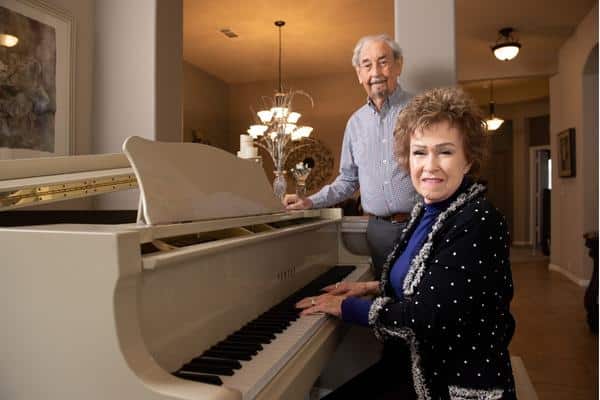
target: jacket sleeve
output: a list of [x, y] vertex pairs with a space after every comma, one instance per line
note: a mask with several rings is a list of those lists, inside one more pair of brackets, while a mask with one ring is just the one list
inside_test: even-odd
[[386, 297], [375, 298], [369, 312], [369, 322], [378, 337], [383, 340], [393, 337], [406, 337], [407, 332], [424, 342], [431, 340], [439, 343], [439, 337], [452, 337], [451, 341], [460, 341], [461, 333], [472, 318], [484, 314], [487, 308], [494, 308], [497, 303], [509, 300], [512, 296], [512, 287], [508, 257], [509, 251], [508, 247], [509, 239], [504, 217], [491, 207], [484, 208], [476, 205], [464, 209], [457, 215], [448, 219], [446, 227], [433, 241], [430, 253], [422, 264], [422, 271], [417, 274], [419, 281], [415, 283], [414, 293], [399, 301]]

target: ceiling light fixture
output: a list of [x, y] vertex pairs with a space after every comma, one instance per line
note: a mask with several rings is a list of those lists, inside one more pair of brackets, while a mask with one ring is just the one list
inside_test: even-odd
[[504, 120], [500, 118], [495, 115], [495, 104], [493, 96], [493, 81], [490, 81], [490, 90], [489, 113], [489, 118], [485, 121], [488, 131], [494, 131], [498, 129], [503, 124]]
[[302, 114], [291, 110], [292, 102], [296, 94], [306, 96], [313, 106], [312, 97], [306, 92], [299, 90], [291, 90], [285, 91], [282, 84], [282, 28], [286, 21], [278, 20], [273, 23], [277, 27], [279, 36], [278, 79], [278, 88], [272, 98], [263, 97], [265, 108], [256, 113], [258, 123], [250, 126], [247, 132], [253, 139], [255, 144], [268, 152], [272, 159], [275, 169], [274, 173], [275, 177], [273, 184], [274, 193], [278, 198], [282, 199], [286, 192], [287, 184], [285, 178], [286, 171], [284, 169], [286, 160], [291, 153], [300, 148], [308, 145], [313, 128], [309, 126], [296, 125]]
[[502, 61], [508, 61], [513, 59], [517, 56], [519, 52], [521, 47], [521, 43], [513, 37], [512, 33], [514, 32], [514, 29], [510, 27], [506, 27], [499, 30], [499, 35], [494, 46], [491, 47], [492, 51], [496, 58]]
[[9, 34], [4, 33], [0, 33], [0, 46], [9, 47], [13, 47], [17, 44], [19, 40], [16, 36]]

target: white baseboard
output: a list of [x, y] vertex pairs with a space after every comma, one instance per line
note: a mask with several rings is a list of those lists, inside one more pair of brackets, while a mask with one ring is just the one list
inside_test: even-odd
[[567, 278], [579, 286], [583, 287], [587, 287], [589, 285], [590, 281], [591, 280], [581, 279], [579, 278], [569, 271], [563, 268], [558, 265], [549, 263], [547, 268], [551, 271], [554, 271], [560, 273]]
[[527, 246], [531, 247], [532, 245], [533, 244], [529, 241], [513, 241], [512, 244], [514, 246]]

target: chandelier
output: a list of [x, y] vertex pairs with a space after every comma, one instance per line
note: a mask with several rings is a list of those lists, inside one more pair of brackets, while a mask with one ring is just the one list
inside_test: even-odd
[[297, 124], [302, 114], [292, 111], [292, 103], [295, 95], [301, 95], [307, 98], [313, 107], [313, 101], [310, 95], [300, 90], [283, 91], [281, 70], [282, 62], [281, 28], [285, 25], [285, 21], [278, 20], [274, 22], [279, 32], [279, 56], [278, 79], [278, 89], [272, 97], [262, 97], [264, 108], [256, 113], [257, 123], [250, 126], [247, 132], [252, 138], [255, 144], [267, 151], [272, 159], [275, 168], [274, 175], [273, 189], [276, 196], [281, 199], [285, 195], [287, 187], [285, 176], [285, 163], [290, 154], [299, 148], [306, 146], [313, 128], [308, 126], [301, 126]]
[[509, 61], [513, 59], [517, 56], [519, 52], [521, 47], [521, 43], [515, 39], [512, 35], [514, 29], [510, 27], [499, 29], [499, 35], [497, 39], [496, 44], [492, 47], [492, 51], [496, 58], [502, 61]]
[[495, 104], [493, 96], [493, 81], [490, 81], [490, 90], [489, 113], [489, 118], [485, 121], [488, 131], [494, 131], [500, 128], [504, 121], [503, 119], [496, 116], [495, 113]]

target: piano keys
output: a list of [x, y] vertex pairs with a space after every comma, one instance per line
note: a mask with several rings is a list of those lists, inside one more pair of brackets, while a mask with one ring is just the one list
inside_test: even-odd
[[240, 391], [245, 399], [253, 398], [289, 358], [296, 352], [327, 318], [325, 315], [301, 317], [293, 305], [303, 298], [320, 294], [323, 287], [343, 280], [356, 268], [352, 266], [335, 266], [311, 282], [306, 286], [270, 309], [203, 353], [188, 362], [173, 374], [184, 379], [197, 380], [218, 385], [224, 384]]

